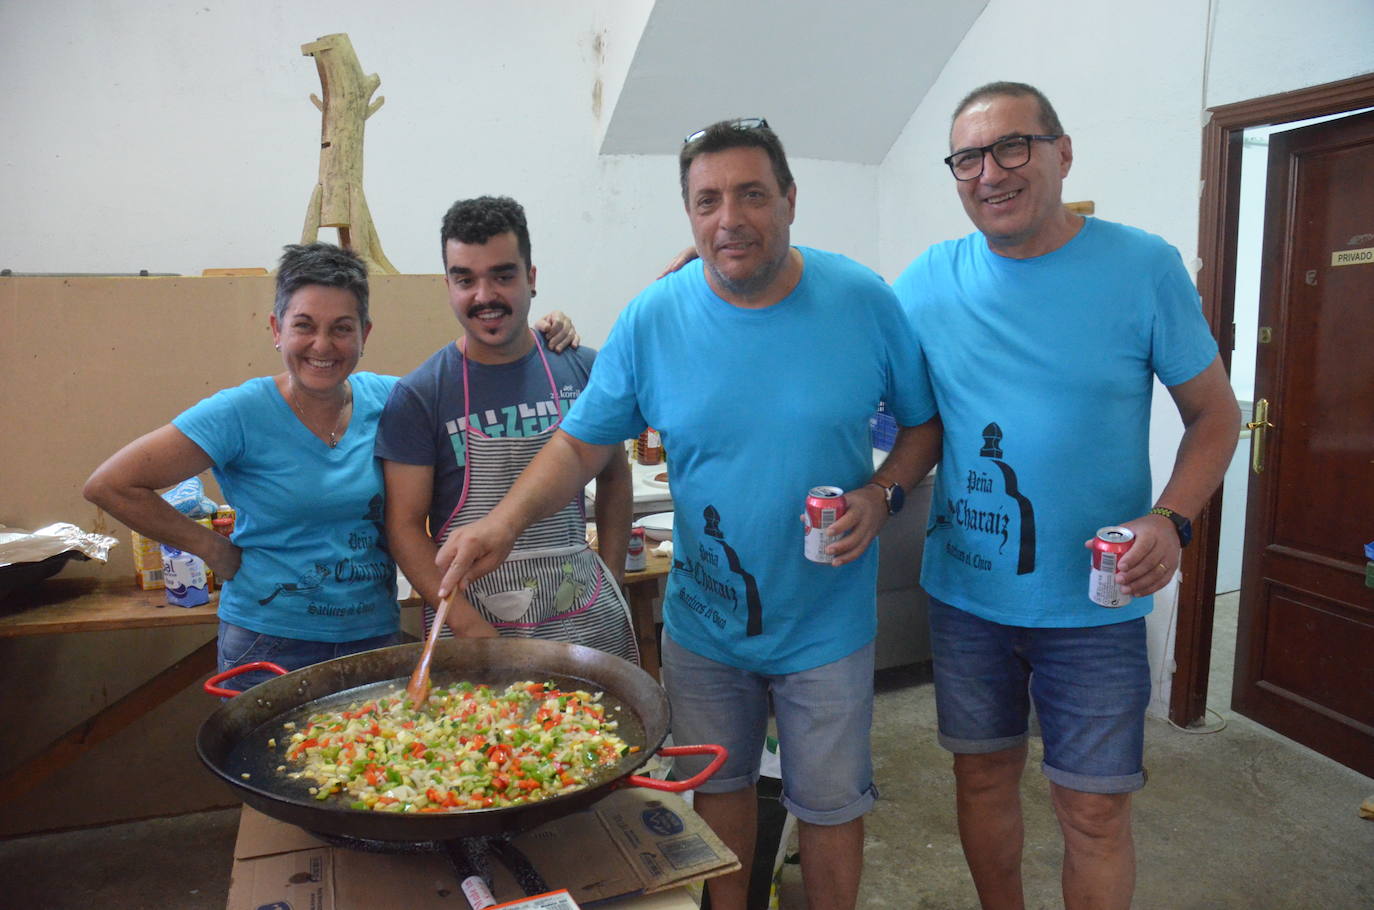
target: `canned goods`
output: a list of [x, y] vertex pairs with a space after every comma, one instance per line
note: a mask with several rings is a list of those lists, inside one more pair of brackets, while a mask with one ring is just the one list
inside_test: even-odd
[[836, 539], [825, 530], [845, 513], [847, 504], [841, 489], [835, 486], [818, 486], [811, 489], [806, 498], [804, 512], [804, 555], [808, 560], [829, 565], [833, 558], [826, 551], [826, 547]]
[[497, 902], [485, 881], [480, 875], [475, 874], [464, 878], [459, 885], [469, 905], [474, 910], [483, 910], [494, 907]]
[[627, 571], [641, 571], [646, 568], [647, 562], [645, 531], [641, 526], [633, 526], [630, 531], [625, 567]]
[[236, 526], [236, 511], [231, 507], [226, 505], [219, 508], [212, 519], [213, 530], [227, 538], [231, 536]]
[[1130, 595], [1122, 593], [1115, 580], [1120, 556], [1127, 552], [1133, 544], [1135, 535], [1129, 528], [1110, 526], [1098, 530], [1093, 540], [1089, 586], [1089, 598], [1101, 606], [1114, 608], [1123, 606], [1133, 600]]

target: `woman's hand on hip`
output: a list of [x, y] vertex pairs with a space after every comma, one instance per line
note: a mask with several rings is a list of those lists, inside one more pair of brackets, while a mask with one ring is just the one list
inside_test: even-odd
[[233, 544], [226, 538], [221, 538], [224, 544], [216, 547], [214, 553], [206, 554], [205, 559], [207, 565], [215, 574], [221, 583], [231, 580], [237, 573], [240, 567], [242, 555], [242, 550]]

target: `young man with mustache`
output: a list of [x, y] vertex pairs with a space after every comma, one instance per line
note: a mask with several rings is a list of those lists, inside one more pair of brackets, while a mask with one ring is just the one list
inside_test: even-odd
[[[381, 417], [375, 454], [384, 462], [387, 540], [397, 563], [426, 602], [426, 629], [433, 621], [431, 606], [439, 604], [436, 550], [452, 529], [484, 517], [553, 434], [589, 379], [595, 352], [584, 346], [556, 352], [529, 325], [530, 302], [537, 291], [524, 208], [508, 197], [482, 197], [455, 202], [442, 221], [441, 240], [450, 304], [465, 336], [445, 346], [396, 385]], [[524, 533], [504, 565], [451, 604], [446, 621], [452, 634], [468, 637], [503, 635], [572, 641], [636, 660], [637, 652], [627, 607], [616, 583], [622, 578], [631, 517], [631, 478], [626, 458], [611, 459], [597, 475], [596, 518], [603, 562], [587, 547], [580, 489], [553, 514]]]

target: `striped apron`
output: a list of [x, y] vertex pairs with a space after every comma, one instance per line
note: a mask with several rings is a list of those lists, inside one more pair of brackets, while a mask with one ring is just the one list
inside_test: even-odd
[[[478, 613], [503, 636], [549, 639], [589, 646], [639, 663], [638, 649], [626, 601], [600, 557], [586, 544], [586, 520], [580, 495], [554, 515], [533, 524], [518, 537], [506, 561], [488, 575], [472, 583], [466, 594]], [[533, 437], [491, 437], [470, 425], [468, 362], [463, 356], [464, 410], [460, 423], [464, 434], [465, 476], [459, 502], [437, 537], [441, 546], [453, 527], [468, 524], [486, 516], [510, 489], [516, 479], [557, 430], [558, 421]], [[534, 342], [544, 366], [557, 414], [559, 393], [540, 342]], [[426, 636], [433, 624], [434, 610], [428, 604], [424, 609]], [[441, 637], [452, 637], [451, 628], [441, 629]]]

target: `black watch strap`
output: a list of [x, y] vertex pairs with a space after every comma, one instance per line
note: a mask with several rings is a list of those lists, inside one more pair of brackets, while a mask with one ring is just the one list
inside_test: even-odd
[[1174, 526], [1180, 542], [1180, 547], [1187, 547], [1192, 540], [1192, 524], [1190, 519], [1164, 507], [1157, 507], [1150, 510], [1149, 514], [1161, 515], [1169, 520]]
[[886, 485], [877, 480], [871, 480], [870, 484], [876, 486], [883, 491], [887, 509], [889, 515], [895, 515], [904, 507], [905, 493], [901, 485], [895, 482]]

